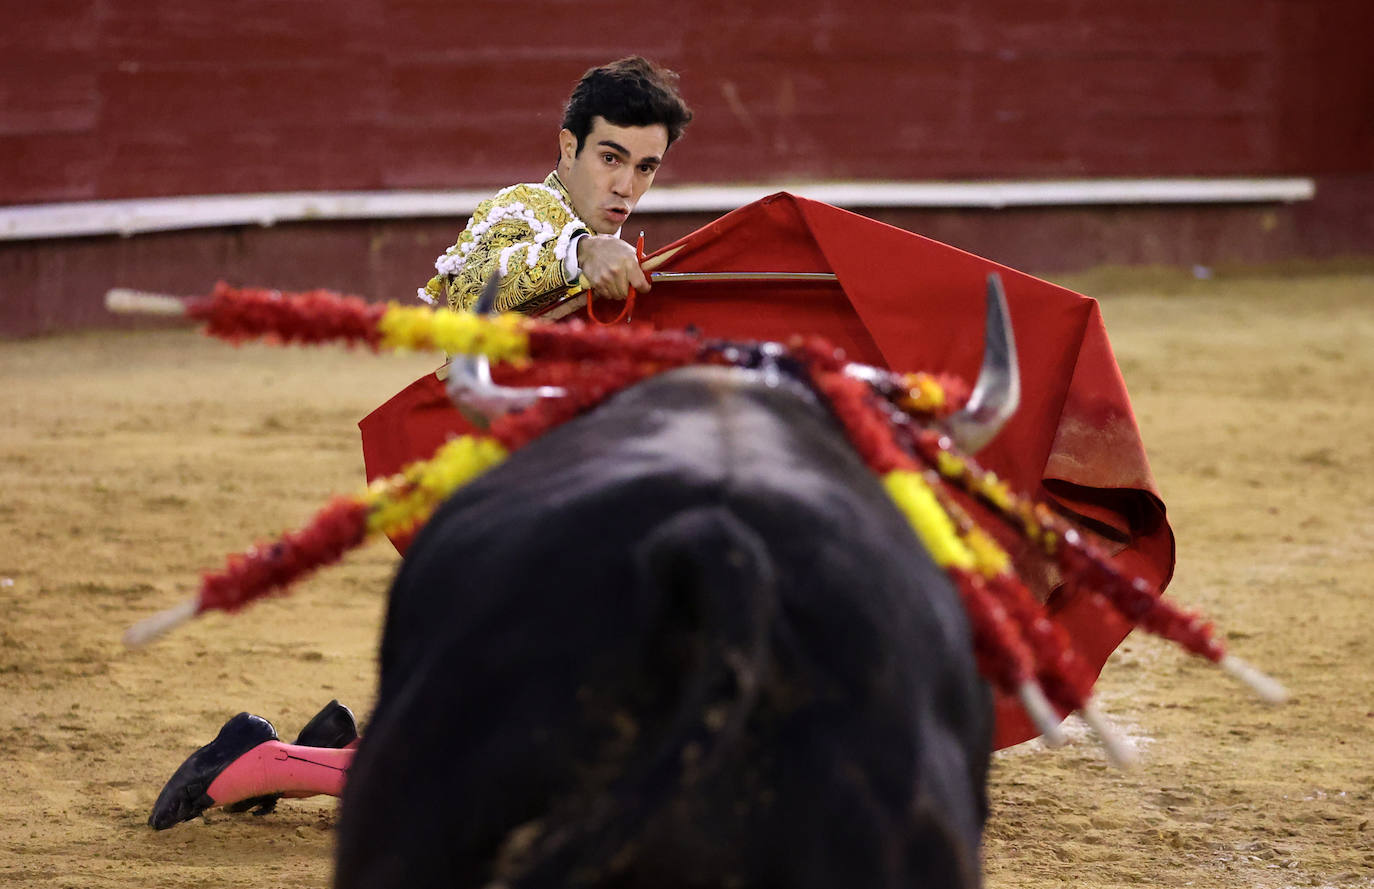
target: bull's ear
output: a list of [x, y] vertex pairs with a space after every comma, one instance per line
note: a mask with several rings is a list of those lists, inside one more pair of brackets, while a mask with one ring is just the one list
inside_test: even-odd
[[[686, 886], [672, 879], [619, 881], [621, 869], [662, 872], [665, 861], [688, 861], [698, 873], [711, 870], [710, 856], [720, 851], [706, 842], [732, 814], [724, 811], [705, 826], [692, 821], [706, 803], [675, 808], [674, 800], [689, 800], [730, 749], [756, 699], [759, 664], [766, 655], [769, 623], [776, 610], [775, 575], [767, 549], [756, 533], [722, 507], [684, 509], [648, 531], [634, 549], [636, 572], [633, 603], [639, 623], [635, 640], [637, 662], [628, 691], [617, 681], [606, 680], [607, 697], [588, 691], [583, 702], [592, 723], [615, 723], [603, 736], [610, 738], [584, 765], [589, 787], [553, 800], [539, 841], [520, 874], [499, 881], [515, 889], [538, 889], [575, 885], [618, 886]], [[577, 873], [600, 874], [588, 883], [578, 882]]]
[[[754, 668], [753, 675], [739, 677], [742, 685], [752, 687], [758, 679], [757, 669], [766, 655], [769, 626], [776, 612], [776, 574], [767, 548], [758, 534], [727, 510], [713, 506], [686, 511], [650, 530], [636, 552], [641, 590], [657, 607], [648, 650], [657, 657], [676, 650], [680, 654], [690, 650], [691, 669], [712, 670], [722, 667], [738, 673]], [[701, 658], [723, 660], [723, 664], [702, 663]]]
[[947, 814], [936, 810], [934, 801], [922, 794], [912, 806], [906, 844], [906, 865], [910, 886], [937, 887], [944, 889], [977, 889], [983, 884], [980, 858], [981, 850], [977, 837], [967, 838], [961, 835]]
[[[702, 778], [714, 770], [735, 744], [755, 703], [769, 657], [770, 628], [777, 611], [776, 572], [768, 549], [758, 534], [726, 508], [714, 505], [684, 510], [650, 530], [636, 550], [638, 598], [645, 609], [646, 622], [640, 643], [640, 675], [656, 689], [652, 729], [646, 727], [645, 737], [658, 737], [659, 748], [645, 755], [682, 771], [681, 780]], [[698, 749], [700, 757], [683, 758], [689, 747]]]

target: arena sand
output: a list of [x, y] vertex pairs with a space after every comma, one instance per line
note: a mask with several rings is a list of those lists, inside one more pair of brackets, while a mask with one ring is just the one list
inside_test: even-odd
[[[336, 814], [333, 800], [288, 801], [267, 818], [217, 813], [161, 833], [144, 825], [157, 790], [178, 763], [240, 709], [264, 714], [289, 738], [331, 696], [366, 716], [374, 690], [374, 651], [394, 553], [374, 544], [285, 598], [262, 604], [237, 617], [210, 616], [145, 650], [126, 651], [118, 639], [127, 624], [186, 597], [203, 571], [250, 542], [300, 524], [331, 492], [353, 490], [362, 474], [355, 420], [435, 363], [434, 357], [226, 346], [185, 331], [153, 331], [0, 342], [0, 885], [30, 887], [319, 887], [328, 885]], [[989, 887], [1374, 886], [1374, 415], [1374, 269], [1326, 267], [1263, 275], [1238, 272], [1198, 281], [1165, 272], [1102, 272], [1065, 282], [1099, 297], [1178, 540], [1180, 561], [1169, 595], [1215, 615], [1236, 652], [1280, 676], [1295, 696], [1287, 707], [1265, 707], [1218, 672], [1154, 640], [1134, 636], [1118, 651], [1099, 684], [1100, 701], [1141, 751], [1134, 771], [1114, 771], [1081, 729], [1066, 750], [1024, 745], [996, 757], [985, 859]]]

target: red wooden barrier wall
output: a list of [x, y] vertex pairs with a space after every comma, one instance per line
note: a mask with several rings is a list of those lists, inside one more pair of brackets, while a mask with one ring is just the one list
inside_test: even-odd
[[[1293, 205], [1267, 205], [886, 211], [879, 218], [1033, 272], [1069, 270], [1106, 262], [1189, 264], [1374, 253], [1374, 5], [1367, 0], [840, 0], [717, 0], [652, 4], [614, 0], [238, 0], [232, 4], [159, 0], [47, 0], [10, 6], [0, 27], [0, 205], [177, 195], [317, 190], [493, 187], [542, 177], [553, 164], [561, 106], [572, 83], [589, 65], [639, 52], [678, 70], [698, 118], [661, 173], [660, 183], [786, 182], [809, 179], [934, 179], [1296, 175], [1316, 178], [1317, 200]], [[99, 301], [111, 285], [183, 293], [205, 292], [215, 279], [299, 289], [322, 286], [384, 298], [408, 298], [462, 226], [460, 219], [303, 224], [0, 243], [0, 337], [112, 322]], [[652, 244], [666, 243], [708, 217], [637, 217]]]
[[241, 0], [232, 4], [155, 0], [45, 0], [8, 9], [0, 41], [0, 203], [262, 191], [487, 186], [534, 178], [551, 166], [560, 109], [572, 81], [589, 65], [637, 51], [679, 70], [699, 118], [663, 173], [666, 183], [834, 179], [1321, 174], [1374, 173], [1374, 6], [1363, 0], [954, 0], [946, 2], [805, 0], [712, 0], [677, 4], [584, 0], [453, 3], [449, 0]]

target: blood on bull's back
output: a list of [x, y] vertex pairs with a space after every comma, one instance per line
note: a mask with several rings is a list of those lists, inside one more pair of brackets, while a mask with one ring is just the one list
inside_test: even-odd
[[959, 597], [825, 410], [798, 389], [735, 370], [700, 368], [666, 375], [636, 387], [523, 449], [449, 500], [414, 541], [393, 587], [382, 647], [380, 697], [345, 789], [336, 874], [338, 886], [706, 886], [871, 887], [976, 885], [992, 721], [989, 692], [976, 671]]

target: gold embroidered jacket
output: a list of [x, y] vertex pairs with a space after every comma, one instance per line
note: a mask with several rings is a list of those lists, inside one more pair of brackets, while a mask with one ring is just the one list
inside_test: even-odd
[[424, 300], [468, 310], [491, 275], [500, 272], [501, 284], [496, 307], [497, 311], [535, 312], [565, 295], [582, 290], [576, 279], [568, 276], [567, 261], [571, 239], [591, 230], [577, 217], [567, 191], [554, 171], [541, 183], [528, 183], [511, 186], [479, 205], [455, 244], [435, 261], [436, 274], [418, 294]]

